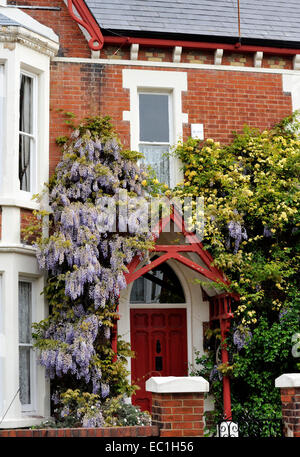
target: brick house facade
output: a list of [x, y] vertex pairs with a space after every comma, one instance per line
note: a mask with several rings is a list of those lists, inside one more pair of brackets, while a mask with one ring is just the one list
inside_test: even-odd
[[[32, 193], [39, 192], [60, 159], [61, 151], [55, 139], [70, 132], [65, 122], [67, 113], [73, 113], [78, 120], [91, 115], [109, 115], [125, 148], [138, 149], [142, 142], [138, 132], [140, 123], [138, 102], [140, 94], [164, 95], [168, 97], [169, 143], [174, 144], [178, 139], [190, 136], [194, 125], [203, 127], [203, 138], [212, 138], [223, 143], [231, 142], [233, 130], [240, 132], [245, 124], [262, 129], [269, 128], [300, 106], [299, 37], [285, 38], [278, 25], [278, 36], [266, 42], [261, 37], [249, 36], [241, 41], [236, 33], [223, 32], [209, 35], [205, 30], [191, 33], [183, 10], [181, 32], [174, 33], [172, 25], [163, 32], [155, 29], [155, 17], [146, 28], [135, 29], [137, 18], [133, 17], [127, 28], [119, 17], [115, 26], [101, 23], [101, 10], [106, 22], [109, 10], [105, 10], [110, 2], [47, 0], [0, 0], [0, 76], [1, 188], [0, 200], [1, 214], [0, 267], [1, 272], [0, 337], [0, 420], [13, 400], [0, 428], [32, 425], [49, 415], [49, 385], [44, 381], [42, 369], [34, 367], [30, 358], [27, 376], [27, 400], [19, 398], [21, 371], [20, 353], [31, 355], [29, 341], [20, 341], [20, 328], [9, 331], [18, 320], [21, 295], [25, 305], [35, 307], [35, 320], [42, 319], [47, 312], [46, 306], [39, 294], [43, 287], [44, 279], [37, 267], [33, 249], [23, 244], [20, 231], [37, 205], [31, 201]], [[199, 296], [199, 286], [190, 283], [195, 274], [171, 261], [169, 265], [178, 277], [184, 291], [185, 304], [147, 304], [156, 316], [160, 309], [184, 309], [186, 316], [187, 363], [193, 363], [195, 348], [203, 353], [203, 324], [210, 319], [208, 302]], [[22, 73], [25, 85], [36, 92], [31, 108], [36, 110], [36, 131], [23, 131], [19, 125], [20, 103], [19, 80]], [[131, 286], [121, 295], [119, 332], [130, 341], [133, 330], [130, 323], [134, 312], [137, 317], [147, 303], [130, 303]], [[20, 138], [30, 137], [35, 149], [30, 163], [35, 169], [34, 177], [22, 188], [18, 179]], [[180, 164], [171, 162], [169, 168], [171, 186], [181, 180]], [[72, 17], [71, 10], [96, 32], [98, 44], [91, 46], [89, 33], [90, 27], [85, 28]], [[231, 11], [231, 21], [236, 24], [236, 11]], [[205, 408], [210, 409], [212, 405], [207, 401]], [[150, 2], [162, 6], [163, 2]], [[183, 7], [190, 2], [182, 2]]]

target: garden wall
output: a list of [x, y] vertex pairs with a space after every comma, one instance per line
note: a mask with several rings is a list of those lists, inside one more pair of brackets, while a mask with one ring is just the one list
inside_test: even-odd
[[159, 430], [157, 426], [129, 426], [125, 427], [114, 427], [92, 428], [73, 428], [31, 429], [0, 430], [0, 438], [5, 437], [45, 437], [122, 437], [144, 437], [159, 436]]

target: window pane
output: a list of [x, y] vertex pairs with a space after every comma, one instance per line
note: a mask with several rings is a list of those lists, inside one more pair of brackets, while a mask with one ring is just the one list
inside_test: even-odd
[[132, 303], [143, 303], [147, 304], [154, 303], [185, 303], [185, 296], [180, 282], [177, 276], [170, 266], [164, 263], [136, 280], [133, 285], [131, 292], [130, 301]]
[[19, 349], [19, 372], [20, 400], [22, 405], [27, 405], [31, 403], [30, 375], [30, 366], [31, 348], [21, 347]]
[[30, 190], [30, 166], [32, 138], [20, 134], [19, 139], [19, 173], [20, 189], [29, 192]]
[[131, 296], [131, 300], [129, 300], [133, 303], [142, 303], [145, 301], [144, 292], [144, 279], [143, 277], [139, 277], [134, 283], [132, 289]]
[[31, 283], [24, 282], [20, 281], [19, 284], [19, 343], [27, 344], [31, 344], [31, 326], [32, 322], [31, 307], [32, 309], [31, 300], [32, 300], [31, 295]]
[[19, 130], [26, 133], [33, 134], [33, 118], [32, 120], [33, 114], [33, 80], [31, 77], [21, 74], [20, 79], [20, 125]]
[[169, 118], [168, 95], [143, 94], [139, 94], [139, 105], [140, 127], [140, 141], [159, 142], [169, 142]]
[[156, 174], [158, 180], [162, 183], [169, 184], [169, 158], [167, 155], [169, 148], [168, 146], [160, 145], [140, 145], [139, 150], [144, 154], [145, 158], [144, 160], [146, 164], [151, 166], [154, 170]]

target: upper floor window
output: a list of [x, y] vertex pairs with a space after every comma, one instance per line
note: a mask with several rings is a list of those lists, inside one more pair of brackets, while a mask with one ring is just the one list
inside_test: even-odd
[[34, 357], [32, 343], [32, 331], [31, 333], [33, 305], [32, 304], [32, 283], [28, 281], [23, 280], [19, 282], [19, 385], [20, 389], [19, 396], [23, 411], [33, 411], [33, 385]]
[[20, 108], [19, 131], [19, 174], [20, 190], [28, 192], [33, 192], [35, 187], [36, 149], [36, 120], [37, 116], [36, 103], [36, 77], [32, 75], [22, 72], [20, 76]]
[[171, 140], [171, 124], [170, 120], [171, 112], [171, 98], [170, 94], [162, 93], [143, 93], [139, 92], [139, 150], [145, 155], [145, 162], [153, 168], [159, 181], [170, 186], [170, 170], [168, 153], [170, 148]]

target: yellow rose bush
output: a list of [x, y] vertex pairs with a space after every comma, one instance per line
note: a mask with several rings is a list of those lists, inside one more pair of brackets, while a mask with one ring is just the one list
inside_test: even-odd
[[[232, 393], [233, 416], [237, 418], [240, 412], [247, 411], [257, 416], [268, 417], [281, 416], [281, 406], [278, 389], [274, 387], [275, 378], [285, 372], [296, 371], [299, 367], [298, 360], [291, 355], [291, 338], [299, 329], [299, 267], [300, 245], [299, 241], [300, 225], [299, 209], [300, 199], [299, 171], [300, 157], [300, 143], [299, 124], [296, 113], [271, 129], [262, 132], [245, 127], [243, 134], [235, 134], [232, 144], [221, 146], [211, 138], [203, 142], [189, 138], [186, 143], [180, 143], [172, 153], [182, 161], [185, 181], [174, 189], [173, 194], [182, 199], [186, 196], [204, 197], [205, 224], [203, 244], [213, 256], [215, 265], [224, 271], [231, 282], [230, 290], [240, 294], [240, 301], [234, 304], [234, 317], [227, 340], [230, 353], [230, 370]], [[198, 357], [198, 365], [195, 372], [210, 378], [215, 398], [216, 415], [220, 418], [222, 411], [222, 374], [224, 370], [216, 358], [215, 351], [210, 351], [203, 357]], [[213, 349], [216, 345], [211, 343], [209, 347]]]

